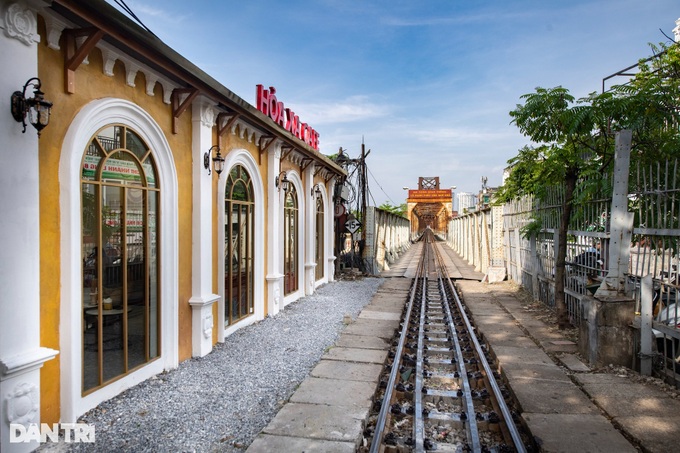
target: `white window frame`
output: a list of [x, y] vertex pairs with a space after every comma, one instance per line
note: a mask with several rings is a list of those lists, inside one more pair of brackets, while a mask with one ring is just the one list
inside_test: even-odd
[[[59, 169], [60, 205], [61, 288], [60, 309], [60, 344], [61, 422], [75, 422], [79, 416], [101, 403], [119, 394], [123, 391], [165, 370], [177, 367], [178, 363], [178, 202], [178, 190], [177, 175], [171, 150], [163, 131], [151, 116], [139, 106], [129, 101], [113, 98], [105, 98], [90, 102], [79, 111], [70, 125], [63, 142]], [[81, 220], [81, 164], [83, 155], [93, 136], [102, 128], [112, 124], [122, 124], [134, 130], [151, 147], [157, 167], [157, 178], [160, 190], [159, 250], [161, 259], [159, 264], [161, 288], [160, 308], [161, 312], [161, 357], [87, 395], [82, 397], [82, 299]]]

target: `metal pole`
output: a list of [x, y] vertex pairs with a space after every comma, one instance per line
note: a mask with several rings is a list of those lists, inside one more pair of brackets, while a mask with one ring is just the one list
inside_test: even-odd
[[641, 312], [640, 316], [641, 320], [640, 361], [640, 374], [650, 376], [652, 372], [652, 342], [653, 334], [652, 330], [653, 302], [653, 280], [651, 274], [648, 274], [641, 279]]

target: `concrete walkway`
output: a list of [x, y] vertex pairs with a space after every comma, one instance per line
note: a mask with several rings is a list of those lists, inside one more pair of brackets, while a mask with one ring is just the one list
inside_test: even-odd
[[490, 285], [472, 281], [460, 281], [458, 285], [480, 331], [488, 341], [511, 388], [522, 410], [522, 416], [543, 452], [633, 452], [637, 451], [665, 453], [680, 450], [680, 401], [677, 397], [678, 392], [650, 378], [642, 379], [633, 372], [622, 373], [593, 371], [576, 357], [576, 344], [537, 317], [537, 313], [521, 300], [516, 285], [506, 282]]
[[[451, 274], [463, 277], [457, 283], [479, 331], [488, 342], [503, 375], [507, 380], [525, 421], [542, 452], [637, 452], [665, 453], [680, 450], [680, 401], [677, 390], [670, 390], [651, 379], [645, 380], [628, 373], [596, 372], [581, 362], [576, 355], [576, 344], [544, 321], [523, 298], [516, 285], [508, 282], [489, 284], [480, 282], [482, 276], [457, 257], [451, 255]], [[407, 253], [389, 272], [384, 284], [356, 320], [346, 327], [336, 345], [328, 351], [287, 403], [246, 451], [253, 453], [286, 452], [354, 452], [362, 437], [363, 428], [388, 348], [388, 342], [394, 334], [410, 284], [408, 258], [415, 253]], [[416, 252], [416, 244], [409, 252]]]
[[377, 388], [378, 379], [386, 359], [390, 341], [397, 328], [410, 283], [410, 279], [397, 278], [386, 280], [377, 293], [356, 319], [345, 328], [335, 346], [329, 350], [271, 422], [258, 436], [246, 451], [251, 453], [292, 452], [354, 452], [362, 437], [364, 422], [368, 415], [372, 403], [371, 399]]

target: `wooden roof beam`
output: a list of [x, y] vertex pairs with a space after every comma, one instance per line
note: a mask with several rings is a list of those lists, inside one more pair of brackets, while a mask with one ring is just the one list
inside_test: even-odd
[[313, 161], [313, 159], [311, 158], [303, 158], [302, 162], [300, 166], [300, 173], [302, 174], [309, 166]]
[[[174, 89], [172, 95], [172, 108], [173, 112], [172, 127], [172, 133], [177, 135], [178, 121], [179, 117], [184, 113], [198, 95], [199, 94], [199, 90], [195, 88], [187, 88], [185, 89]], [[182, 101], [180, 99], [181, 94], [187, 94], [186, 98]]]
[[[231, 114], [223, 112], [218, 114], [216, 123], [218, 130], [218, 137], [221, 137], [225, 132], [230, 129], [240, 116], [240, 114], [236, 113]], [[223, 118], [226, 118], [225, 124], [221, 127], [220, 124]]]
[[261, 166], [262, 162], [262, 155], [275, 143], [276, 139], [274, 136], [261, 136], [259, 142], [259, 150], [260, 148], [259, 157], [259, 163]]
[[[65, 91], [70, 94], [75, 93], [75, 71], [85, 59], [89, 53], [103, 37], [105, 33], [104, 31], [95, 27], [89, 27], [76, 30], [68, 30], [65, 32], [66, 36], [66, 55], [64, 68], [65, 74]], [[77, 45], [76, 38], [86, 36], [86, 38], [80, 46]]]

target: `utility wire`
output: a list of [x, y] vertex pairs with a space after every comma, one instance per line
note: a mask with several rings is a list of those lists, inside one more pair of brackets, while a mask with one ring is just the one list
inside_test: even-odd
[[379, 183], [376, 178], [372, 173], [368, 167], [369, 166], [366, 167], [370, 175], [381, 190], [387, 197], [392, 203], [394, 206], [398, 207], [398, 206], [385, 191], [381, 185]]
[[156, 36], [136, 15], [132, 10], [125, 2], [124, 0], [114, 0], [115, 3], [122, 8], [124, 12], [125, 12], [133, 19], [142, 27], [154, 36]]

